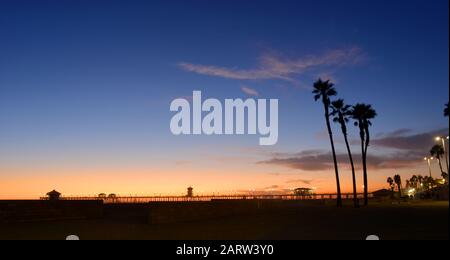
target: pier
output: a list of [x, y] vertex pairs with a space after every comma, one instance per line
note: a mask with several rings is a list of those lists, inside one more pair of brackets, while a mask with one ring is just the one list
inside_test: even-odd
[[[333, 200], [337, 198], [337, 194], [319, 194], [303, 195], [305, 196], [289, 194], [290, 195], [206, 195], [187, 197], [189, 196], [126, 196], [106, 197], [84, 196], [73, 196], [61, 197], [60, 200], [75, 201], [81, 201], [86, 200], [91, 201], [96, 200], [100, 200], [107, 204], [121, 204], [138, 203], [161, 202], [205, 202], [219, 200], [280, 200], [291, 201], [314, 200]], [[345, 200], [349, 200], [353, 199], [353, 194], [342, 194], [342, 198]], [[363, 193], [356, 195], [360, 198], [363, 198]], [[42, 197], [41, 200], [48, 200], [48, 197]], [[373, 198], [373, 194], [369, 193], [369, 198]]]

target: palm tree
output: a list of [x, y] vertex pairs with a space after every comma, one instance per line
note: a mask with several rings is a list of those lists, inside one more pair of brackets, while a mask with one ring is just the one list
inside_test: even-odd
[[443, 172], [442, 174], [442, 178], [443, 178], [446, 184], [448, 184], [448, 177], [449, 177], [448, 173]]
[[340, 99], [331, 103], [331, 107], [332, 111], [331, 116], [333, 117], [333, 121], [340, 124], [341, 128], [344, 138], [349, 158], [351, 166], [352, 174], [353, 188], [353, 192], [354, 204], [355, 208], [359, 208], [359, 201], [357, 193], [356, 175], [355, 170], [354, 162], [351, 150], [348, 139], [348, 135], [347, 124], [351, 115], [351, 106], [345, 104], [344, 99]]
[[373, 109], [371, 105], [366, 105], [366, 111], [364, 119], [364, 127], [366, 136], [365, 151], [365, 155], [367, 155], [368, 148], [370, 143], [370, 126], [372, 126], [372, 124], [371, 120], [375, 118], [377, 116], [377, 112]]
[[448, 103], [444, 106], [446, 106], [444, 110], [444, 115], [445, 117], [449, 117], [449, 110], [448, 106], [449, 108], [449, 103]]
[[391, 193], [391, 199], [395, 198], [394, 197], [394, 187], [395, 189], [394, 183], [394, 179], [393, 181], [392, 177], [388, 177], [387, 182], [389, 185], [389, 186]]
[[406, 180], [406, 186], [405, 184], [406, 189], [410, 189], [412, 187], [411, 184], [410, 180]]
[[395, 175], [394, 178], [394, 182], [397, 184], [400, 197], [402, 197], [402, 185], [401, 176], [399, 175]]
[[410, 182], [413, 188], [415, 188], [417, 191], [418, 187], [418, 177], [415, 175], [413, 175], [410, 180]]
[[336, 96], [337, 92], [335, 89], [333, 84], [329, 81], [323, 81], [320, 79], [314, 83], [314, 87], [313, 94], [316, 102], [321, 99], [324, 107], [326, 123], [331, 145], [335, 171], [337, 190], [337, 206], [340, 207], [342, 206], [342, 199], [339, 174], [337, 159], [331, 126], [330, 119], [330, 103], [331, 105], [330, 98], [332, 96]]
[[425, 176], [423, 182], [424, 182], [424, 186], [426, 190], [430, 190], [430, 189], [434, 188], [435, 184], [435, 180], [431, 177], [427, 176]]
[[445, 172], [444, 171], [442, 165], [441, 159], [445, 154], [444, 148], [440, 145], [434, 145], [430, 151], [431, 156], [436, 157], [439, 163], [440, 168], [441, 172], [441, 174]]
[[394, 189], [394, 180], [390, 177], [388, 177], [387, 182], [388, 183], [391, 190], [392, 192]]
[[368, 204], [368, 185], [367, 162], [367, 153], [370, 142], [370, 133], [369, 129], [372, 124], [371, 119], [375, 118], [377, 115], [376, 111], [373, 109], [371, 105], [363, 104], [358, 104], [352, 107], [352, 117], [355, 121], [355, 126], [358, 126], [360, 130], [361, 145], [362, 157], [364, 184], [364, 205], [367, 206]]
[[422, 175], [418, 175], [417, 177], [418, 183], [419, 188], [422, 189], [423, 189], [424, 177]]

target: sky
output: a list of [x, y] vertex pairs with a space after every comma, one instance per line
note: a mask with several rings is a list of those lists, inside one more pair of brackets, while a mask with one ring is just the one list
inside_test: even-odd
[[[285, 192], [296, 187], [315, 187], [319, 193], [335, 192], [334, 175], [322, 104], [314, 102], [311, 87], [319, 77], [334, 82], [340, 98], [351, 104], [362, 102], [372, 104], [379, 114], [373, 122], [369, 162], [370, 191], [386, 187], [386, 178], [398, 173], [407, 178], [414, 174], [427, 175], [428, 171], [423, 159], [433, 144], [435, 135], [448, 135], [448, 120], [442, 115], [449, 96], [449, 4], [447, 0], [369, 1], [346, 0], [286, 1], [251, 0], [243, 1], [172, 1], [0, 0], [0, 198], [36, 198], [55, 188], [65, 195], [92, 195], [102, 193], [114, 193], [122, 195], [182, 195], [188, 186], [193, 186], [197, 194], [261, 192]], [[200, 90], [205, 98], [259, 98], [279, 100], [279, 140], [275, 146], [258, 146], [258, 136], [173, 136], [169, 126], [174, 113], [169, 110], [172, 99], [191, 97], [194, 90]], [[340, 128], [333, 124], [344, 192], [350, 192], [351, 177]], [[358, 129], [349, 123], [350, 137], [355, 156], [359, 158]], [[437, 164], [433, 162], [433, 175], [440, 176]], [[362, 184], [360, 167], [358, 159], [358, 181]]]

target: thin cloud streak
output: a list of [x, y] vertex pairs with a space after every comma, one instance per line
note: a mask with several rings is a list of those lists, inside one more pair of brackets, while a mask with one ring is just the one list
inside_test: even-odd
[[285, 182], [288, 184], [300, 184], [311, 185], [313, 182], [313, 180], [299, 179], [295, 179], [297, 180], [289, 180]]
[[241, 89], [242, 92], [249, 96], [254, 97], [259, 97], [259, 92], [257, 90], [244, 86], [242, 86]]
[[259, 60], [259, 64], [258, 68], [245, 70], [222, 67], [211, 65], [203, 65], [186, 62], [178, 63], [179, 67], [186, 71], [203, 75], [239, 80], [263, 80], [276, 79], [288, 81], [295, 83], [297, 81], [294, 76], [303, 74], [309, 70], [327, 67], [337, 67], [357, 64], [366, 60], [366, 55], [358, 46], [346, 49], [341, 49], [329, 51], [324, 54], [317, 56], [310, 55], [302, 58], [295, 59], [283, 57], [272, 53], [263, 55]]

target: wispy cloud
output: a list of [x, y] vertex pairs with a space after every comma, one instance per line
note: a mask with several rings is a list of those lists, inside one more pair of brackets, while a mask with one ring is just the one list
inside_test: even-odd
[[427, 152], [431, 147], [434, 143], [435, 136], [447, 136], [450, 130], [446, 129], [440, 129], [427, 132], [423, 133], [414, 134], [411, 130], [407, 129], [401, 129], [384, 135], [377, 138], [372, 141], [372, 144], [375, 146], [386, 148], [401, 150], [405, 150]]
[[[323, 171], [333, 169], [334, 166], [331, 153], [323, 151], [304, 151], [296, 154], [277, 154], [272, 158], [266, 161], [258, 162], [258, 164], [264, 164], [280, 166], [292, 169], [306, 171]], [[422, 163], [422, 154], [418, 153], [404, 152], [399, 152], [383, 156], [373, 155], [368, 155], [368, 168], [377, 170], [382, 169], [396, 169], [407, 168], [419, 163]], [[348, 168], [350, 168], [348, 157], [344, 152], [336, 155], [341, 166]], [[361, 164], [360, 159], [360, 155], [354, 153], [355, 162], [358, 166]]]
[[289, 189], [285, 188], [281, 186], [275, 185], [274, 185], [267, 187], [263, 188], [248, 190], [237, 190], [237, 192], [243, 194], [262, 195], [267, 195], [269, 191], [271, 195], [283, 195], [290, 194], [292, 191]]
[[199, 74], [230, 79], [243, 80], [259, 80], [278, 79], [293, 82], [297, 82], [295, 76], [300, 75], [310, 70], [315, 69], [338, 67], [348, 65], [358, 64], [366, 59], [365, 53], [359, 47], [352, 47], [352, 48], [332, 50], [320, 55], [311, 55], [299, 58], [288, 58], [278, 54], [270, 53], [262, 55], [259, 59], [259, 64], [257, 68], [249, 69], [243, 69], [229, 68], [212, 65], [205, 65], [183, 62], [179, 63], [179, 67], [187, 71]]
[[300, 184], [311, 185], [313, 181], [313, 180], [300, 179], [296, 179], [294, 180], [289, 180], [285, 182], [288, 184]]
[[256, 90], [246, 86], [242, 86], [241, 89], [242, 92], [249, 96], [256, 97], [260, 96], [259, 95], [259, 92]]
[[[388, 169], [403, 169], [413, 167], [419, 164], [423, 163], [423, 156], [429, 153], [430, 148], [435, 144], [434, 139], [437, 136], [447, 136], [449, 129], [443, 129], [433, 130], [428, 132], [415, 134], [412, 129], [400, 129], [390, 133], [383, 134], [372, 140], [372, 146], [383, 149], [383, 155], [371, 154], [368, 155], [368, 167], [373, 170]], [[334, 166], [331, 153], [327, 151], [315, 150], [308, 150], [297, 153], [273, 153], [270, 159], [257, 163], [262, 164], [274, 165], [296, 170], [309, 171], [318, 171], [331, 170]], [[350, 169], [348, 155], [345, 153], [338, 153], [337, 158], [341, 166]], [[355, 152], [354, 158], [357, 168], [361, 168], [361, 155]]]
[[281, 187], [278, 185], [272, 185], [264, 188], [265, 190], [272, 189], [278, 189]]
[[178, 160], [180, 161], [176, 161], [175, 164], [175, 165], [179, 166], [183, 166], [188, 165], [192, 163], [191, 161], [183, 160]]

